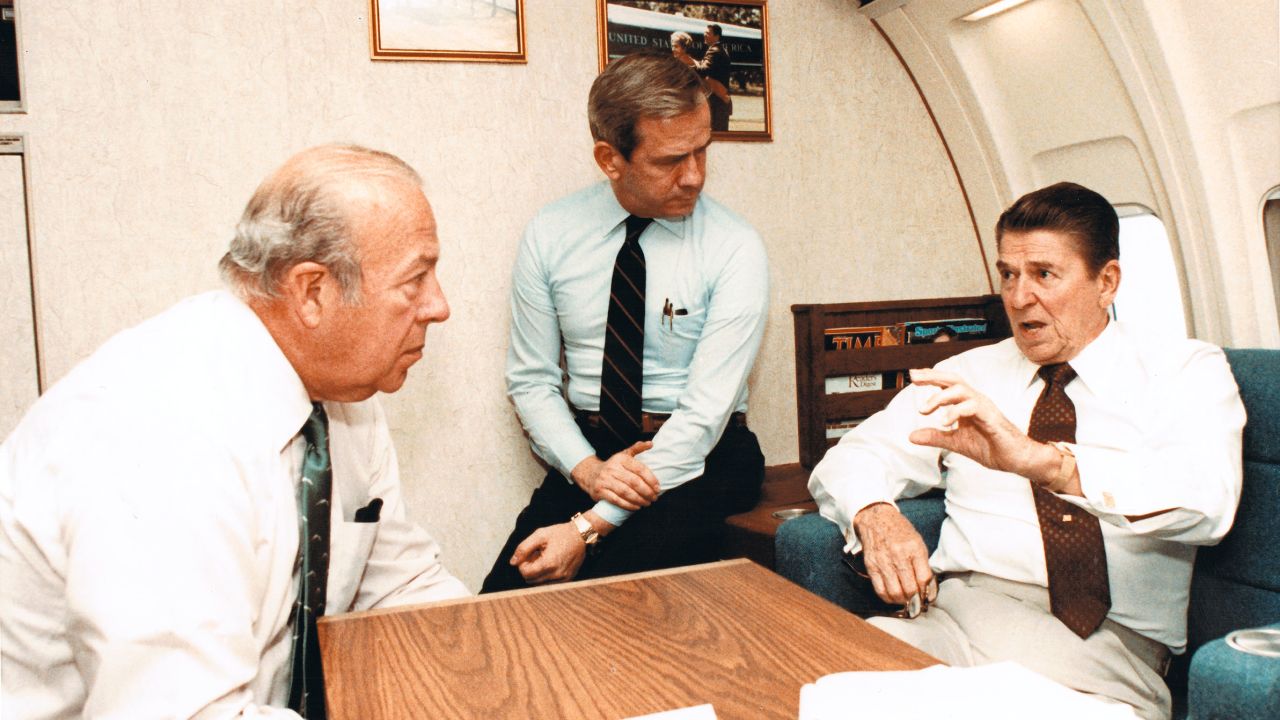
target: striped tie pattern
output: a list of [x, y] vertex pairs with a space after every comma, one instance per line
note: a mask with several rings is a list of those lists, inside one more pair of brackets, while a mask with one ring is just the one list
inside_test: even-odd
[[[1105, 548], [1098, 517], [1033, 484], [1032, 487], [1044, 545], [1052, 613], [1081, 638], [1090, 636], [1104, 620], [1111, 605]], [[1074, 404], [1065, 393], [1065, 388], [1077, 375], [1068, 364], [1044, 365], [1038, 372], [1046, 384], [1032, 412], [1028, 433], [1033, 440], [1074, 442], [1077, 420]]]
[[301, 562], [299, 594], [294, 607], [294, 638], [293, 672], [288, 706], [309, 720], [323, 720], [326, 716], [321, 660], [315, 619], [324, 614], [329, 560], [330, 508], [332, 485], [332, 471], [329, 452], [327, 416], [321, 403], [313, 403], [313, 410], [302, 430], [306, 444], [299, 494], [300, 558]]
[[615, 261], [611, 287], [601, 373], [600, 415], [603, 425], [614, 437], [617, 449], [625, 448], [641, 436], [644, 329], [645, 313], [646, 266], [644, 254], [638, 240], [653, 219], [633, 216], [627, 217], [625, 239]]

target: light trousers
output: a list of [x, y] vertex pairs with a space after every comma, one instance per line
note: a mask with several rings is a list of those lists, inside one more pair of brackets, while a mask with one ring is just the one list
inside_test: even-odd
[[873, 625], [953, 666], [966, 667], [1010, 660], [1072, 689], [1131, 706], [1143, 720], [1168, 720], [1171, 715], [1171, 693], [1161, 675], [1152, 666], [1154, 657], [1165, 655], [1161, 645], [1109, 620], [1085, 640], [1080, 638], [1050, 613], [1048, 589], [976, 573], [966, 573], [945, 578], [939, 586], [936, 602], [915, 619], [869, 618]]

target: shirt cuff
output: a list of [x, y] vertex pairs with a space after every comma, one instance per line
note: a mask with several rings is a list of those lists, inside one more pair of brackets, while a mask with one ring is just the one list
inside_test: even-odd
[[616, 527], [622, 525], [633, 513], [622, 509], [615, 505], [604, 500], [600, 500], [593, 508], [594, 512], [604, 520], [612, 525]]
[[855, 555], [861, 552], [862, 548], [860, 541], [853, 526], [853, 521], [857, 514], [863, 510], [875, 504], [887, 504], [896, 509], [898, 508], [897, 504], [891, 499], [882, 499], [869, 502], [859, 507], [849, 515], [849, 524], [847, 528], [842, 531], [846, 542], [843, 549], [844, 553]]
[[565, 437], [559, 447], [554, 448], [555, 459], [545, 458], [552, 462], [567, 480], [572, 483], [572, 470], [586, 458], [597, 455], [594, 449], [579, 433], [579, 437]]

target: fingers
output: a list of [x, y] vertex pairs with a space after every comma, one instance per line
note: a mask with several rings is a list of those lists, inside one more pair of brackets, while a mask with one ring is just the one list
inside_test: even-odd
[[540, 556], [535, 560], [518, 564], [517, 568], [526, 582], [533, 583], [543, 582], [545, 577], [552, 568], [550, 563], [544, 556]]
[[639, 477], [634, 475], [630, 475], [619, 478], [609, 478], [600, 484], [600, 495], [605, 499], [629, 510], [636, 510], [650, 505], [657, 497], [657, 493]]
[[913, 557], [913, 563], [914, 575], [917, 588], [919, 588], [922, 595], [929, 603], [936, 599], [937, 589], [937, 585], [935, 576], [927, 560], [917, 557]]
[[949, 372], [936, 370], [931, 368], [910, 369], [910, 377], [913, 384], [937, 386], [935, 387], [946, 388], [963, 382], [962, 378], [958, 375]]
[[944, 406], [953, 406], [964, 402], [973, 398], [974, 392], [968, 385], [962, 382], [958, 382], [947, 386], [942, 390], [928, 397], [923, 404], [919, 406], [920, 414], [927, 415]]
[[606, 464], [597, 483], [598, 499], [605, 499], [627, 510], [637, 510], [653, 503], [659, 495], [659, 487], [657, 479], [645, 464], [633, 457], [630, 452], [638, 447], [650, 443], [638, 443], [630, 448], [612, 456]]
[[524, 561], [516, 563], [513, 556], [513, 563], [528, 583], [539, 583], [571, 580], [576, 574], [585, 555], [585, 548], [575, 528], [569, 523], [538, 529], [529, 539], [538, 539], [534, 553], [526, 553]]
[[952, 433], [933, 428], [921, 428], [911, 432], [908, 436], [909, 441], [918, 445], [942, 448], [946, 450], [955, 450], [948, 441], [953, 437]]
[[933, 576], [928, 564], [928, 552], [918, 532], [892, 505], [879, 504], [866, 507], [855, 516], [855, 527], [862, 543], [866, 567], [877, 595], [888, 603], [905, 604], [914, 595], [921, 591]]
[[509, 562], [510, 565], [519, 565], [526, 562], [532, 558], [540, 555], [546, 544], [544, 529], [538, 529], [517, 546]]
[[627, 511], [636, 511], [651, 504], [651, 501], [647, 501], [628, 486], [601, 485], [599, 497]]
[[[895, 558], [882, 564], [873, 563], [871, 559], [867, 559], [868, 571], [878, 595], [886, 602], [896, 604], [906, 604], [912, 596], [920, 592], [922, 588], [927, 586], [927, 578], [923, 583], [917, 580], [914, 559], [905, 558]], [[923, 564], [927, 567], [927, 558]], [[880, 583], [876, 582], [878, 576]]]
[[908, 440], [917, 445], [937, 447], [946, 450], [963, 452], [962, 440], [956, 432], [961, 421], [971, 421], [973, 427], [984, 433], [988, 432], [989, 419], [984, 419], [981, 415], [983, 407], [976, 399], [969, 399], [947, 408], [937, 418], [938, 427], [925, 427], [914, 430], [908, 436]]
[[636, 443], [621, 452], [633, 457], [636, 455], [647, 451], [653, 447], [652, 441], [637, 441]]
[[656, 500], [660, 488], [658, 480], [649, 468], [641, 461], [629, 457], [624, 459], [624, 467], [640, 481], [643, 487], [636, 489], [651, 500]]

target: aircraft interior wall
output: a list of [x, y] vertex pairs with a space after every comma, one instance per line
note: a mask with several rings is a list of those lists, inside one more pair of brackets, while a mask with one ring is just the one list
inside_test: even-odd
[[[246, 199], [265, 175], [298, 148], [329, 141], [357, 142], [398, 154], [421, 171], [440, 226], [443, 253], [440, 276], [454, 313], [448, 323], [430, 330], [426, 354], [400, 393], [386, 397], [410, 511], [440, 539], [448, 566], [474, 589], [541, 475], [503, 390], [510, 270], [520, 229], [540, 206], [597, 179], [585, 118], [585, 93], [597, 70], [595, 2], [534, 0], [525, 3], [528, 64], [370, 62], [366, 1], [155, 3], [18, 0], [23, 108], [0, 116], [0, 136], [20, 138], [0, 155], [0, 273], [4, 294], [0, 435], [8, 432], [34, 396], [38, 374], [47, 388], [106, 339], [190, 294], [218, 287], [215, 267]], [[987, 0], [812, 0], [769, 4], [772, 143], [719, 142], [711, 149], [707, 192], [749, 218], [767, 242], [771, 273], [769, 325], [751, 383], [751, 421], [771, 465], [797, 459], [792, 304], [981, 294], [995, 288], [993, 223], [1018, 194], [1064, 178], [1095, 187], [1116, 203], [1150, 209], [1166, 226], [1192, 335], [1222, 344], [1280, 346], [1274, 259], [1263, 238], [1263, 198], [1280, 184], [1280, 30], [1274, 0], [1033, 0], [982, 21], [963, 20]]]
[[[505, 395], [502, 376], [507, 342], [509, 277], [520, 229], [540, 206], [600, 177], [591, 160], [585, 110], [587, 88], [597, 71], [595, 3], [578, 0], [526, 1], [527, 65], [370, 61], [366, 3], [341, 0], [193, 3], [58, 0], [18, 1], [25, 112], [0, 115], [0, 135], [23, 137], [26, 176], [3, 174], [4, 277], [22, 277], [23, 222], [29, 219], [41, 364], [46, 384], [54, 382], [114, 333], [154, 314], [182, 297], [219, 286], [215, 267], [246, 200], [264, 176], [298, 148], [329, 141], [352, 141], [395, 152], [421, 171], [438, 218], [443, 248], [440, 276], [454, 314], [429, 332], [426, 353], [401, 392], [386, 398], [410, 512], [437, 536], [450, 568], [475, 590], [531, 490], [542, 477]], [[797, 454], [791, 303], [979, 294], [990, 290], [967, 210], [942, 145], [906, 73], [870, 23], [846, 0], [817, 0], [770, 4], [773, 143], [716, 143], [711, 152], [707, 192], [744, 214], [764, 236], [771, 261], [771, 315], [751, 386], [751, 419], [770, 463], [794, 462]], [[32, 345], [4, 326], [10, 342], [0, 371], [32, 355]], [[31, 217], [19, 219], [14, 193], [25, 184]], [[4, 435], [18, 419], [17, 411], [0, 416]]]
[[1032, 0], [978, 20], [970, 14], [991, 4], [986, 0], [909, 1], [877, 0], [860, 10], [878, 24], [911, 69], [956, 161], [988, 253], [994, 253], [993, 225], [998, 213], [1020, 194], [1059, 180], [1073, 180], [1097, 189], [1117, 205], [1142, 206], [1161, 219], [1169, 234], [1193, 336], [1236, 347], [1280, 344], [1274, 273], [1270, 271], [1262, 224], [1262, 200], [1280, 181], [1280, 25], [1275, 2], [1264, 0], [1214, 4], [1184, 0]]

